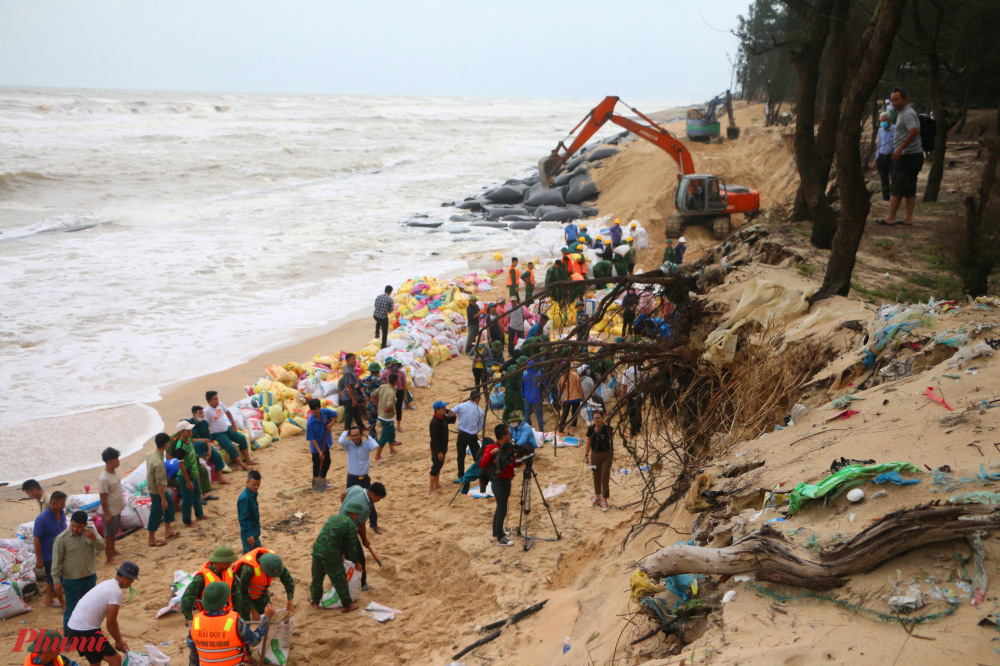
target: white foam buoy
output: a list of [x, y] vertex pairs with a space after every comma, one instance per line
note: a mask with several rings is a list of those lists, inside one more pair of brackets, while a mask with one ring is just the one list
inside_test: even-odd
[[855, 503], [859, 502], [863, 500], [865, 496], [864, 491], [859, 488], [851, 489], [847, 494], [847, 499], [851, 502]]

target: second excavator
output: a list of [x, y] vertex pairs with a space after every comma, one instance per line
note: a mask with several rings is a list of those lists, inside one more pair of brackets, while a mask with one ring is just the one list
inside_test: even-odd
[[716, 176], [696, 173], [691, 153], [677, 137], [634, 108], [627, 107], [649, 125], [645, 125], [615, 113], [615, 108], [620, 100], [615, 96], [608, 96], [590, 112], [569, 134], [579, 133], [568, 148], [562, 140], [549, 156], [540, 160], [538, 166], [540, 179], [545, 188], [551, 187], [553, 178], [566, 162], [606, 123], [610, 121], [663, 149], [673, 158], [677, 166], [678, 185], [674, 201], [676, 212], [668, 215], [666, 225], [666, 237], [677, 238], [685, 226], [693, 224], [702, 225], [710, 229], [717, 240], [727, 238], [731, 228], [731, 214], [742, 213], [751, 218], [760, 210], [760, 192], [741, 186], [728, 184]]

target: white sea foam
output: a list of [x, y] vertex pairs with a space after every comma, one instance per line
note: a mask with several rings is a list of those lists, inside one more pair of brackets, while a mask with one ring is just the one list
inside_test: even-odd
[[[516, 247], [520, 233], [478, 228], [469, 233], [431, 233], [398, 225], [414, 213], [446, 218], [456, 210], [439, 203], [464, 197], [511, 177], [524, 176], [597, 101], [78, 91], [0, 89], [0, 154], [4, 155], [0, 184], [0, 255], [0, 384], [6, 389], [0, 427], [110, 406], [157, 400], [159, 386], [230, 367], [260, 352], [294, 342], [346, 313], [370, 305], [382, 284], [398, 283], [415, 274], [438, 274], [464, 266], [461, 256], [488, 236], [490, 249]], [[15, 456], [10, 439], [0, 440], [0, 469], [8, 469]], [[71, 465], [49, 458], [56, 469], [24, 469], [25, 474], [52, 473]], [[70, 438], [96, 458], [96, 444]], [[669, 103], [651, 101], [639, 108], [662, 108]], [[129, 442], [101, 442], [125, 448]]]

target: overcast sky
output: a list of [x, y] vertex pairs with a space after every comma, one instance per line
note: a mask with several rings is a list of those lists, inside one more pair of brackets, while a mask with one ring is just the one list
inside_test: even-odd
[[729, 87], [737, 43], [726, 31], [736, 25], [736, 16], [747, 11], [749, 0], [600, 0], [507, 0], [498, 3], [479, 0], [115, 0], [0, 0], [0, 85], [128, 89], [534, 97], [596, 99], [606, 95], [687, 103], [703, 101]]

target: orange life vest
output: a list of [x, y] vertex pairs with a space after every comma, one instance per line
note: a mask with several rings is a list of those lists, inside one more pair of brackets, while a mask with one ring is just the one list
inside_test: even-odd
[[[223, 610], [227, 611], [231, 611], [233, 607], [232, 598], [233, 572], [230, 568], [225, 569], [221, 577], [208, 567], [210, 563], [206, 563], [202, 568], [197, 571], [195, 575], [202, 574], [204, 581], [203, 591], [211, 582], [224, 582], [230, 587], [231, 593]], [[205, 612], [198, 598], [195, 605], [199, 612]]]
[[244, 662], [244, 644], [239, 638], [237, 626], [238, 614], [230, 610], [225, 615], [215, 616], [210, 616], [200, 613], [193, 618], [190, 635], [197, 649], [199, 661], [202, 666], [237, 666]]
[[568, 270], [571, 274], [581, 272], [581, 267], [579, 263], [575, 261], [572, 257], [565, 257], [566, 261], [566, 265]]
[[518, 286], [519, 282], [519, 277], [520, 273], [517, 267], [512, 265], [508, 268], [507, 275], [507, 286]]
[[[33, 661], [34, 658], [40, 654], [38, 653], [29, 653], [23, 666], [37, 666]], [[53, 662], [53, 666], [65, 666], [65, 661], [61, 655], [57, 655], [57, 656]]]
[[273, 554], [274, 551], [261, 547], [254, 549], [239, 559], [232, 567], [232, 571], [234, 578], [238, 573], [241, 566], [249, 566], [253, 568], [254, 574], [249, 583], [249, 597], [254, 600], [259, 599], [268, 588], [272, 582], [273, 578], [265, 575], [258, 561], [259, 557], [264, 554]]
[[522, 279], [525, 285], [534, 286], [535, 284], [534, 269], [526, 269], [522, 275]]

